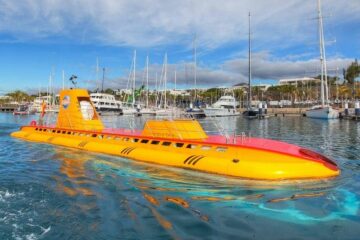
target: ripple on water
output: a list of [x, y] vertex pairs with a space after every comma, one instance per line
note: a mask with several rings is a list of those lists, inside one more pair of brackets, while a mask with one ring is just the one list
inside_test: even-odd
[[[226, 118], [217, 120], [230, 132], [236, 129], [240, 132], [251, 132], [251, 135], [284, 140], [325, 153], [337, 161], [342, 169], [342, 175], [334, 180], [269, 182], [235, 179], [136, 162], [120, 158], [83, 152], [77, 150], [32, 143], [10, 138], [9, 134], [31, 118], [19, 118], [13, 121], [11, 116], [0, 115], [0, 122], [9, 122], [0, 126], [0, 239], [175, 239], [317, 239], [340, 238], [357, 239], [360, 229], [359, 209], [360, 183], [359, 168], [360, 134], [359, 125], [344, 121], [327, 122], [310, 120], [303, 118], [271, 118], [264, 121], [246, 121], [240, 118]], [[117, 118], [112, 124], [128, 127], [129, 118]], [[204, 128], [208, 130], [216, 130], [210, 121], [204, 120]], [[143, 123], [143, 119], [129, 119], [139, 126]]]

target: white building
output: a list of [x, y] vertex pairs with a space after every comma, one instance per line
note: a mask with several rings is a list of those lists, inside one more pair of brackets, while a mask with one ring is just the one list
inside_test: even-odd
[[295, 85], [299, 83], [299, 82], [303, 83], [318, 82], [321, 80], [313, 78], [307, 77], [303, 77], [305, 78], [300, 78], [284, 79], [280, 79], [279, 81], [279, 85]]
[[178, 90], [172, 89], [174, 90], [170, 90], [169, 92], [171, 95], [178, 96], [190, 96], [190, 92], [189, 92], [185, 90]]
[[9, 96], [4, 95], [6, 96], [0, 96], [0, 100], [9, 100], [12, 98]]
[[[248, 84], [246, 83], [239, 83], [241, 84], [237, 84], [230, 88], [232, 90], [241, 89], [245, 91], [246, 92], [248, 88]], [[273, 85], [269, 84], [265, 84], [259, 83], [261, 84], [253, 84], [251, 85], [252, 89], [254, 87], [258, 87], [263, 91], [267, 91], [267, 89]]]

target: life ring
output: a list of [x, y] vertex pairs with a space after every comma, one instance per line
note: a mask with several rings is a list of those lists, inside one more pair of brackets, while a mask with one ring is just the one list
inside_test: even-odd
[[38, 123], [34, 120], [33, 119], [30, 123], [30, 126], [36, 126], [37, 124]]

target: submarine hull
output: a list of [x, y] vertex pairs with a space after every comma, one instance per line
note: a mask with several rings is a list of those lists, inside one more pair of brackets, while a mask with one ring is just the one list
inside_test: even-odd
[[147, 137], [137, 133], [116, 133], [104, 130], [100, 131], [84, 131], [62, 128], [56, 128], [41, 126], [23, 126], [21, 130], [10, 134], [14, 137], [30, 141], [45, 143], [89, 151], [114, 155], [139, 161], [212, 173], [241, 178], [264, 180], [307, 179], [316, 179], [336, 177], [340, 174], [340, 170], [333, 161], [313, 151], [289, 144], [277, 141], [252, 138], [237, 138], [231, 139], [231, 143], [224, 143], [222, 136], [210, 136], [205, 140], [188, 140]]

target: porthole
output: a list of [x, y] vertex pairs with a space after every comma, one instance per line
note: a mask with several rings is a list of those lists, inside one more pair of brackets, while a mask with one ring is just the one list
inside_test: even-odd
[[174, 146], [178, 148], [180, 148], [184, 146], [184, 143], [175, 143]]
[[165, 146], [170, 146], [171, 144], [171, 142], [163, 142], [162, 145]]
[[152, 143], [150, 144], [154, 145], [158, 145], [160, 142], [161, 141], [154, 140], [150, 142]]

